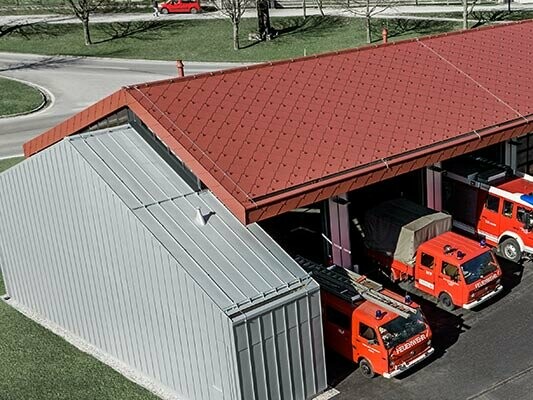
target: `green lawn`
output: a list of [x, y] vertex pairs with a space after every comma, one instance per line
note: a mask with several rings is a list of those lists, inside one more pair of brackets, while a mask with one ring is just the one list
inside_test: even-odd
[[[363, 20], [354, 18], [326, 17], [308, 17], [305, 21], [300, 17], [272, 18], [273, 26], [280, 31], [280, 36], [271, 42], [254, 43], [247, 40], [248, 33], [254, 31], [257, 23], [255, 19], [244, 19], [241, 25], [241, 42], [243, 49], [234, 52], [232, 44], [232, 26], [228, 20], [193, 20], [165, 21], [163, 17], [153, 21], [116, 24], [93, 24], [93, 39], [98, 43], [88, 47], [84, 45], [80, 25], [50, 25], [35, 32], [29, 32], [27, 36], [11, 35], [0, 40], [0, 51], [35, 53], [54, 55], [63, 54], [82, 56], [94, 56], [169, 60], [182, 59], [192, 61], [263, 61], [290, 58], [365, 45], [365, 35]], [[445, 32], [460, 28], [460, 23], [412, 20], [376, 20], [376, 43], [380, 42], [382, 25], [387, 24], [391, 40], [395, 40], [441, 32]]]
[[31, 111], [37, 107], [42, 103], [42, 96], [39, 91], [32, 87], [13, 80], [2, 78], [0, 76], [0, 116], [4, 116], [14, 114]]
[[[19, 313], [0, 300], [0, 400], [102, 400], [106, 399], [111, 400], [157, 400], [158, 398], [130, 381], [92, 357], [78, 350], [59, 337], [53, 334]], [[0, 160], [0, 172], [22, 160], [22, 158]], [[0, 293], [4, 293], [4, 283], [0, 275]]]

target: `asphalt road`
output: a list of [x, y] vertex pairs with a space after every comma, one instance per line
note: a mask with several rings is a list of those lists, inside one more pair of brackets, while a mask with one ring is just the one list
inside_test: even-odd
[[[0, 119], [0, 158], [22, 154], [22, 143], [56, 125], [77, 112], [126, 85], [169, 78], [177, 75], [176, 62], [136, 60], [125, 60], [79, 57], [26, 55], [0, 52], [0, 76], [15, 78], [38, 85], [48, 93], [51, 101], [50, 106], [34, 114], [11, 118]], [[185, 62], [185, 75], [213, 71], [238, 65], [229, 63], [195, 63]]]
[[533, 263], [527, 263], [523, 269], [518, 265], [502, 261], [504, 293], [479, 310], [456, 310], [450, 314], [428, 303], [421, 302], [434, 334], [433, 342], [437, 353], [427, 362], [397, 379], [388, 380], [381, 377], [370, 380], [363, 378], [354, 366], [333, 355], [328, 356], [330, 382], [341, 392], [334, 400], [427, 400], [533, 400], [533, 314], [530, 309], [533, 302]]

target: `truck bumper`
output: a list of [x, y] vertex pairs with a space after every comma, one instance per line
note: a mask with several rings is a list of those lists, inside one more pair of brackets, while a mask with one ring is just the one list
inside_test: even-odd
[[428, 357], [434, 352], [434, 348], [430, 346], [430, 348], [416, 358], [409, 361], [401, 364], [395, 367], [395, 369], [388, 373], [383, 373], [382, 376], [388, 379], [392, 378], [404, 372], [409, 369], [413, 366], [422, 361]]
[[486, 294], [480, 298], [473, 302], [465, 304], [462, 308], [469, 310], [475, 307], [498, 294], [503, 288], [503, 286], [502, 285], [498, 285], [493, 291]]

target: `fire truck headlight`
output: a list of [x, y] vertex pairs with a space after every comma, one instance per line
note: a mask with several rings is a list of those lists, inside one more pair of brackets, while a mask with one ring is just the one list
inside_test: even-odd
[[470, 292], [470, 296], [469, 296], [472, 300], [474, 298], [475, 294], [475, 292]]
[[501, 279], [499, 277], [496, 281], [496, 285], [499, 285], [501, 283]]
[[430, 338], [427, 342], [427, 346], [431, 346], [431, 340]]

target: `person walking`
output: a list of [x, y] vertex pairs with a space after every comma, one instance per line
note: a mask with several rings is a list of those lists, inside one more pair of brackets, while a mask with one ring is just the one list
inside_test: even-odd
[[153, 15], [154, 17], [158, 17], [159, 15], [159, 9], [157, 0], [154, 0], [152, 3], [152, 5], [154, 10]]

